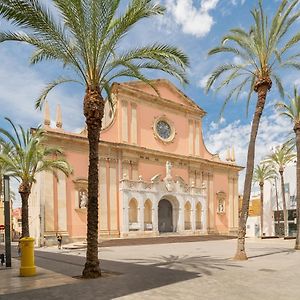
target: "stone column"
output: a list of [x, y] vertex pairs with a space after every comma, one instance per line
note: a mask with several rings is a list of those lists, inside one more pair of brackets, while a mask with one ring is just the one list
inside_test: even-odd
[[191, 204], [191, 229], [194, 233], [196, 229], [196, 214], [195, 216], [196, 209], [195, 205], [196, 199], [192, 199]]
[[121, 230], [123, 235], [126, 234], [124, 235], [128, 234], [129, 230], [129, 205], [128, 200], [125, 194], [123, 192], [122, 199], [123, 208], [122, 217], [122, 226]]
[[153, 231], [157, 233], [158, 233], [158, 203], [155, 201], [153, 201], [152, 206], [152, 221]]
[[178, 197], [179, 206], [178, 213], [178, 219], [177, 232], [181, 232], [184, 231], [184, 199], [180, 197], [180, 198]]
[[139, 199], [138, 202], [138, 219], [139, 227], [139, 231], [144, 231], [144, 203], [143, 199]]
[[209, 173], [208, 176], [208, 185], [207, 194], [209, 201], [208, 200], [209, 205], [208, 209], [209, 213], [209, 232], [214, 232], [215, 230], [215, 216], [216, 212], [215, 205], [213, 181], [213, 174]]
[[206, 234], [210, 232], [208, 232], [207, 215], [208, 215], [207, 212], [208, 208], [204, 200], [202, 203], [201, 201], [202, 211], [201, 216], [202, 228], [202, 232]]

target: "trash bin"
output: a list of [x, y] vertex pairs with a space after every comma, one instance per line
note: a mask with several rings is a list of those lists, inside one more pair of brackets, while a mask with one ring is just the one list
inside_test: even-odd
[[36, 268], [34, 264], [34, 238], [29, 237], [26, 237], [21, 239], [20, 238], [21, 255], [21, 259], [20, 276], [24, 276], [25, 277], [30, 276], [34, 276], [36, 273]]

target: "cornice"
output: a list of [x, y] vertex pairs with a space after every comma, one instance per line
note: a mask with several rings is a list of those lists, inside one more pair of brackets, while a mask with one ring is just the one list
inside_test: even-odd
[[[206, 159], [189, 155], [189, 156], [165, 152], [129, 144], [108, 142], [109, 141], [100, 141], [100, 146], [109, 150], [110, 153], [123, 152], [133, 152], [143, 157], [151, 155], [161, 157], [167, 160], [180, 160], [184, 162], [192, 164], [194, 163], [201, 164], [205, 165], [205, 168], [210, 167], [216, 167], [234, 171], [240, 171], [245, 168], [234, 164], [230, 164], [223, 162], [213, 161]], [[73, 142], [87, 145], [88, 141], [87, 137], [83, 136], [79, 134], [66, 133], [48, 130], [47, 134], [50, 138], [57, 139], [61, 142], [61, 138], [62, 139]], [[124, 157], [127, 157], [126, 153]]]

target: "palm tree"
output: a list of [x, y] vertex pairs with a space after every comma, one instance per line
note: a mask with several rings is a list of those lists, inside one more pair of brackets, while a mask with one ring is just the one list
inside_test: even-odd
[[288, 230], [288, 217], [286, 204], [285, 193], [284, 174], [284, 170], [287, 164], [294, 160], [295, 156], [293, 152], [293, 147], [292, 147], [288, 144], [283, 144], [283, 145], [275, 150], [272, 154], [268, 156], [266, 162], [276, 167], [280, 175], [281, 181], [281, 189], [283, 206], [284, 222], [284, 235], [287, 236], [289, 235]]
[[20, 182], [19, 191], [22, 201], [22, 237], [29, 237], [28, 206], [28, 199], [36, 176], [39, 172], [46, 171], [52, 171], [50, 172], [61, 171], [68, 176], [71, 172], [71, 169], [69, 165], [61, 155], [63, 154], [61, 150], [57, 148], [44, 146], [43, 143], [45, 138], [44, 131], [38, 129], [34, 132], [28, 129], [26, 132], [20, 125], [18, 130], [11, 120], [7, 119], [12, 126], [13, 134], [4, 129], [0, 128], [0, 132], [6, 140], [5, 146], [11, 150], [6, 153], [0, 153], [0, 164], [4, 164], [6, 167], [5, 173], [15, 178]]
[[297, 184], [297, 232], [295, 248], [296, 250], [300, 250], [300, 97], [298, 94], [296, 87], [294, 89], [294, 97], [289, 97], [289, 104], [283, 102], [277, 103], [276, 107], [279, 109], [281, 115], [289, 118], [293, 124], [293, 129], [295, 134], [297, 159], [297, 172], [296, 170]]
[[265, 164], [260, 164], [262, 165], [257, 165], [255, 169], [254, 168], [254, 173], [253, 180], [254, 182], [259, 184], [260, 190], [261, 210], [260, 212], [261, 216], [260, 215], [261, 223], [261, 238], [263, 235], [263, 216], [264, 210], [263, 212], [264, 200], [264, 182], [268, 180], [274, 179], [274, 175], [275, 177], [276, 175], [273, 168], [269, 165]]
[[71, 82], [81, 83], [85, 88], [85, 94], [83, 104], [83, 110], [86, 121], [89, 147], [88, 196], [87, 229], [87, 248], [86, 261], [83, 273], [84, 278], [93, 278], [101, 276], [98, 257], [98, 162], [99, 152], [98, 147], [104, 109], [105, 95], [110, 102], [111, 82], [120, 77], [131, 77], [144, 81], [157, 91], [155, 87], [143, 74], [143, 70], [159, 70], [174, 76], [182, 82], [186, 84], [185, 70], [188, 65], [188, 59], [185, 54], [175, 47], [164, 44], [155, 44], [131, 49], [126, 51], [121, 44], [129, 31], [142, 20], [154, 16], [163, 14], [165, 9], [154, 0], [131, 0], [123, 14], [120, 0], [52, 0], [57, 14], [53, 16], [42, 0], [0, 0], [0, 15], [21, 28], [26, 32], [0, 32], [0, 42], [9, 41], [18, 41], [33, 45], [36, 49], [31, 58], [33, 64], [47, 60], [57, 61], [70, 68], [72, 77], [61, 77], [55, 80], [48, 85], [36, 103], [37, 108], [41, 106], [47, 95], [54, 87], [62, 83]]
[[[282, 97], [284, 93], [283, 87], [280, 78], [276, 72], [280, 68], [289, 67], [300, 69], [300, 62], [297, 60], [300, 54], [297, 50], [288, 56], [288, 51], [300, 41], [300, 35], [298, 32], [294, 35], [290, 36], [289, 28], [293, 25], [300, 15], [300, 12], [292, 13], [299, 0], [292, 1], [282, 0], [271, 22], [264, 13], [261, 0], [259, 0], [258, 7], [251, 11], [254, 23], [248, 31], [238, 28], [231, 29], [229, 33], [223, 37], [221, 45], [209, 51], [209, 55], [221, 53], [228, 53], [234, 55], [234, 59], [229, 63], [222, 64], [213, 71], [207, 82], [207, 92], [213, 87], [217, 92], [224, 87], [230, 87], [230, 91], [225, 99], [222, 111], [230, 99], [237, 100], [245, 89], [248, 91], [247, 104], [247, 113], [250, 100], [253, 92], [257, 93], [257, 100], [251, 127], [250, 141], [248, 147], [246, 173], [244, 185], [242, 208], [241, 215], [239, 221], [237, 251], [235, 255], [235, 259], [240, 260], [246, 260], [245, 241], [246, 227], [254, 166], [255, 147], [255, 143], [261, 117], [265, 104], [268, 92], [272, 86], [272, 80], [274, 81]], [[284, 38], [288, 37], [287, 42]]]

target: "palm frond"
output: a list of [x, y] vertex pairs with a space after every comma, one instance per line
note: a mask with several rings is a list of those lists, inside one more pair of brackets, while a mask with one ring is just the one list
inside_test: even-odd
[[36, 110], [38, 108], [42, 109], [42, 107], [50, 91], [56, 87], [57, 86], [63, 83], [68, 83], [73, 82], [81, 84], [81, 82], [77, 80], [66, 78], [65, 78], [62, 77], [55, 80], [48, 84], [42, 92], [38, 99], [35, 102], [35, 106]]

